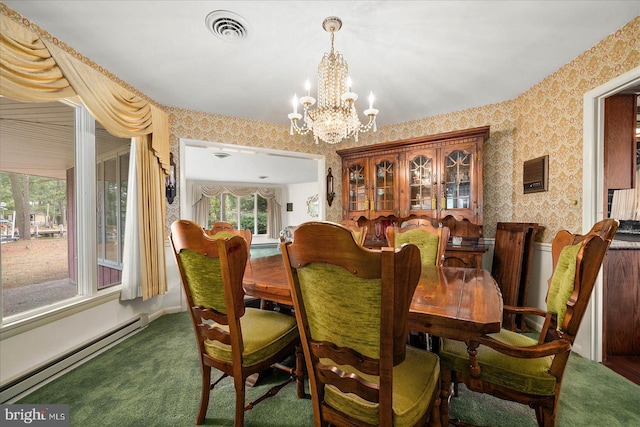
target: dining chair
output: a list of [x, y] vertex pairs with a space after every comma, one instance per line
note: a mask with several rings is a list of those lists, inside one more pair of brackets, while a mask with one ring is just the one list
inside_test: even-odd
[[479, 372], [470, 372], [467, 343], [443, 338], [440, 352], [442, 371], [442, 399], [448, 399], [451, 381], [464, 383], [470, 390], [493, 395], [499, 398], [527, 404], [535, 410], [537, 421], [540, 426], [555, 426], [560, 391], [567, 362], [583, 316], [587, 307], [594, 283], [619, 222], [613, 218], [598, 222], [586, 235], [573, 234], [567, 231], [558, 232], [552, 243], [552, 257], [553, 273], [548, 282], [549, 286], [546, 297], [547, 310], [532, 308], [505, 306], [504, 311], [525, 315], [537, 315], [545, 318], [538, 341], [503, 328], [500, 332], [474, 339], [470, 343], [478, 346], [476, 355], [480, 368]]
[[368, 226], [359, 226], [358, 222], [353, 220], [343, 220], [339, 222], [343, 226], [350, 229], [356, 242], [362, 246], [365, 244], [366, 237], [368, 230]]
[[[276, 394], [283, 386], [296, 379], [301, 386], [303, 362], [301, 352], [295, 350], [300, 344], [296, 318], [281, 313], [245, 307], [244, 301], [243, 277], [247, 261], [246, 241], [238, 235], [227, 238], [212, 238], [196, 223], [185, 220], [178, 220], [172, 224], [170, 237], [186, 297], [198, 347], [202, 377], [201, 400], [195, 424], [202, 424], [206, 416], [211, 389], [221, 380], [227, 376], [233, 377], [235, 392], [235, 409], [234, 426], [243, 426], [244, 413], [266, 397]], [[283, 383], [275, 386], [265, 395], [245, 405], [245, 382], [250, 375], [264, 371], [270, 367], [282, 368], [290, 374], [290, 378]], [[297, 353], [295, 369], [278, 364], [293, 353]], [[211, 386], [211, 367], [221, 371], [223, 375]]]
[[376, 251], [363, 248], [354, 240], [350, 231], [338, 224], [327, 222], [309, 222], [298, 226], [294, 242], [281, 242], [281, 247], [301, 337], [309, 380], [315, 426], [425, 425], [428, 419], [434, 425], [439, 425], [439, 362], [436, 354], [406, 346], [409, 306], [420, 276], [419, 251], [415, 245], [406, 245], [400, 249], [386, 248]]
[[252, 231], [249, 229], [244, 229], [240, 230], [235, 228], [232, 224], [227, 222], [219, 221], [213, 224], [210, 230], [206, 231], [208, 235], [214, 238], [228, 238], [234, 235], [238, 235], [244, 238], [246, 242], [247, 246], [247, 251], [250, 258], [250, 250], [252, 242]]
[[446, 248], [450, 233], [450, 229], [446, 226], [442, 227], [433, 227], [430, 221], [425, 219], [411, 219], [404, 222], [401, 227], [393, 226], [387, 227], [385, 232], [389, 246], [397, 248], [406, 243], [412, 243], [418, 246], [420, 250], [421, 260], [423, 266], [443, 265]]
[[[528, 280], [533, 250], [534, 237], [540, 228], [537, 223], [507, 222], [497, 222], [491, 269], [491, 274], [495, 279], [501, 291], [505, 305], [518, 306], [524, 306], [528, 291]], [[527, 331], [523, 316], [510, 313], [503, 313], [503, 327], [510, 330], [523, 332]]]

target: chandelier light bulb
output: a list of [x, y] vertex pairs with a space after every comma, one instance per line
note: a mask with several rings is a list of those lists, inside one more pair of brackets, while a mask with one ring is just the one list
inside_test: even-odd
[[310, 81], [307, 79], [305, 83], [305, 92], [306, 96], [310, 96]]
[[296, 114], [297, 114], [297, 109], [298, 101], [297, 94], [294, 94], [294, 96], [292, 100], [293, 109], [293, 113]]
[[369, 109], [373, 109], [374, 96], [372, 92], [370, 92], [369, 99]]
[[351, 92], [352, 88], [352, 82], [351, 77], [347, 77], [347, 92]]

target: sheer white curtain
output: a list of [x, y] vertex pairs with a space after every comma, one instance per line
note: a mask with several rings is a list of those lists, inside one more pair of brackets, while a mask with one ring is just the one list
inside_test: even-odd
[[267, 234], [269, 238], [279, 238], [279, 233], [282, 226], [281, 214], [282, 192], [280, 188], [253, 187], [235, 187], [220, 185], [194, 185], [192, 192], [192, 219], [203, 227], [207, 228], [208, 213], [210, 198], [223, 193], [228, 193], [238, 197], [247, 196], [256, 193], [267, 200], [268, 204], [268, 216]]
[[136, 138], [133, 138], [131, 143], [127, 195], [126, 206], [124, 240], [121, 300], [130, 300], [142, 296], [142, 290], [140, 278], [140, 257], [139, 234], [137, 178], [136, 157]]

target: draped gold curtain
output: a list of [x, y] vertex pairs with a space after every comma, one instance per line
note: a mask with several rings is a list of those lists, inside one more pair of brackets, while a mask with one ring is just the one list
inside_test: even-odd
[[20, 101], [35, 102], [53, 101], [78, 96], [93, 116], [111, 133], [119, 137], [138, 138], [138, 202], [141, 250], [140, 256], [143, 299], [166, 293], [167, 289], [164, 249], [165, 202], [164, 195], [164, 178], [169, 170], [169, 131], [168, 118], [165, 112], [110, 80], [104, 75], [65, 52], [50, 41], [40, 36], [2, 13], [0, 17], [0, 95]]

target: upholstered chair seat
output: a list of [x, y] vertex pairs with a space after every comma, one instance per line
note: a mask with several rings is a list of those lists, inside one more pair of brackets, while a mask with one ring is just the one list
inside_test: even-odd
[[[276, 312], [254, 308], [246, 308], [245, 315], [241, 318], [240, 323], [243, 335], [243, 366], [250, 366], [272, 357], [282, 348], [295, 341], [299, 338], [295, 317], [291, 316], [286, 316]], [[204, 340], [205, 352], [213, 358], [232, 362], [232, 353], [231, 346], [214, 340]], [[212, 326], [228, 331], [228, 325], [213, 324]]]
[[[394, 392], [392, 405], [394, 426], [414, 426], [423, 417], [427, 408], [425, 403], [435, 400], [439, 381], [439, 362], [435, 354], [408, 347], [405, 361], [393, 368], [393, 388]], [[327, 385], [325, 389], [325, 399], [328, 405], [343, 413], [350, 414], [355, 418], [368, 424], [376, 425], [379, 419], [378, 404], [373, 404], [351, 393], [343, 393], [333, 385]], [[337, 365], [346, 374], [355, 374], [375, 384], [379, 384], [379, 377], [365, 374], [347, 365]], [[328, 360], [321, 359], [320, 362], [331, 364]]]

